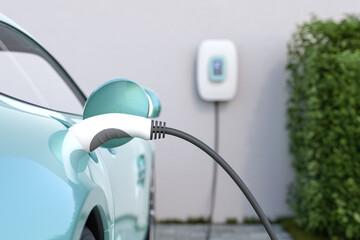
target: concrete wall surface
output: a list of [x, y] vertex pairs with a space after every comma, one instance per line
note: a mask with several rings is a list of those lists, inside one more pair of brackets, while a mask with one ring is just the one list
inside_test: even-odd
[[[14, 20], [39, 40], [63, 65], [88, 96], [101, 83], [116, 78], [128, 78], [154, 90], [160, 98], [163, 106], [161, 117], [168, 125], [181, 129], [194, 135], [213, 146], [214, 142], [214, 105], [201, 100], [195, 88], [195, 62], [198, 45], [203, 39], [226, 38], [232, 40], [238, 48], [238, 59], [239, 83], [237, 95], [231, 102], [220, 104], [220, 141], [219, 152], [233, 167], [248, 185], [268, 216], [274, 218], [292, 214], [286, 203], [287, 187], [294, 175], [291, 166], [291, 157], [288, 151], [288, 136], [285, 128], [286, 124], [286, 45], [295, 29], [296, 25], [310, 19], [310, 14], [314, 13], [321, 18], [339, 18], [360, 8], [360, 1], [354, 0], [276, 0], [272, 1], [260, 0], [247, 1], [243, 0], [155, 0], [149, 1], [97, 0], [51, 0], [1, 0], [1, 12]], [[209, 212], [213, 161], [209, 157], [188, 143], [168, 136], [166, 141], [156, 141], [157, 153], [156, 171], [157, 183], [157, 219], [173, 218], [184, 219], [190, 217], [206, 217]], [[216, 201], [215, 220], [221, 222], [231, 217], [241, 219], [256, 215], [241, 193], [223, 171], [219, 170]]]

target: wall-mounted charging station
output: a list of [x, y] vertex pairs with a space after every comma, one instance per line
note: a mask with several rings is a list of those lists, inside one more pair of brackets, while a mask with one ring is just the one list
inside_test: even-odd
[[221, 101], [229, 101], [234, 97], [237, 87], [237, 52], [235, 44], [229, 40], [205, 40], [200, 45], [197, 58], [197, 86], [200, 96], [203, 100], [216, 102]]
[[[215, 139], [214, 149], [218, 153], [219, 137], [219, 102], [229, 101], [234, 97], [237, 89], [237, 52], [235, 44], [229, 40], [222, 39], [220, 40], [206, 40], [201, 43], [199, 47], [197, 59], [197, 74], [196, 78], [198, 91], [201, 98], [206, 101], [214, 102], [215, 110], [215, 127], [214, 131]], [[215, 207], [215, 203], [217, 179], [217, 171], [218, 165], [214, 163], [210, 201], [209, 220], [210, 224], [206, 233], [206, 240], [211, 239], [211, 229]]]

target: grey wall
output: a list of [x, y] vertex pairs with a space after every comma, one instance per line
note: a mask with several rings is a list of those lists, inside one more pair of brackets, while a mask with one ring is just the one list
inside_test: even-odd
[[[220, 104], [220, 154], [227, 159], [248, 185], [267, 214], [273, 218], [290, 214], [286, 201], [286, 189], [293, 176], [285, 128], [286, 76], [286, 45], [297, 24], [309, 19], [310, 13], [315, 13], [319, 16], [337, 18], [360, 8], [360, 2], [356, 0], [337, 1], [333, 0], [278, 0], [274, 1], [260, 0], [197, 0], [193, 1], [157, 0], [150, 1], [80, 0], [75, 1], [19, 0], [1, 0], [1, 12], [16, 21], [36, 37], [64, 66], [88, 95], [103, 82], [120, 77], [129, 78], [155, 90], [160, 97], [163, 107], [161, 118], [169, 125], [186, 130], [213, 146], [214, 130], [214, 109], [213, 104], [201, 101], [195, 89], [195, 58], [198, 45], [205, 38], [227, 38], [234, 41], [239, 50], [239, 87], [237, 95], [232, 102]], [[159, 219], [207, 216], [208, 212], [212, 164], [209, 158], [190, 144], [168, 137], [166, 141], [157, 141], [157, 214]], [[223, 221], [229, 217], [236, 217], [240, 220], [244, 217], [254, 216], [254, 212], [235, 185], [220, 170], [216, 208], [216, 221]]]

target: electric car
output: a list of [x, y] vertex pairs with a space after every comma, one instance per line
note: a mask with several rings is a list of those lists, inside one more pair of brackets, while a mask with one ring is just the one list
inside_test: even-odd
[[114, 139], [89, 153], [78, 147], [78, 141], [69, 135], [69, 128], [80, 122], [85, 118], [104, 113], [128, 113], [148, 117], [155, 117], [159, 115], [160, 105], [156, 95], [150, 90], [146, 89], [131, 81], [125, 80], [116, 80], [102, 84], [88, 99], [68, 74], [50, 54], [28, 33], [5, 16], [0, 15], [0, 188], [0, 239], [114, 239], [118, 240], [135, 239], [147, 239], [151, 237], [153, 205], [152, 169], [154, 161], [154, 147], [152, 142], [139, 139]]

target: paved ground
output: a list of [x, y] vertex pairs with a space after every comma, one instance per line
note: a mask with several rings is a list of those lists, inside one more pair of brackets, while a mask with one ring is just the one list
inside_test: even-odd
[[[258, 224], [247, 224], [245, 225], [214, 225], [212, 228], [211, 240], [268, 240], [270, 239], [265, 230], [263, 226]], [[193, 225], [171, 224], [157, 224], [155, 230], [156, 240], [201, 240], [205, 239], [207, 227], [207, 225]], [[289, 234], [283, 231], [280, 225], [274, 223], [273, 227], [279, 239], [280, 240], [292, 240]]]

